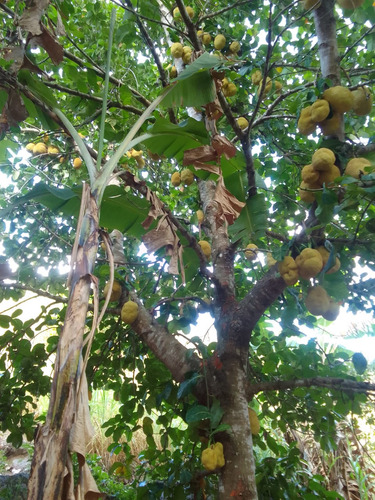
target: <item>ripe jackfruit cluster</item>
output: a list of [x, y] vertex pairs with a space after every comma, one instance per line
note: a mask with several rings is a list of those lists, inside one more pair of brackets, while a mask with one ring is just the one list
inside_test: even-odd
[[344, 174], [359, 179], [362, 175], [366, 174], [365, 168], [370, 166], [372, 165], [370, 161], [365, 158], [358, 157], [360, 158], [354, 158], [350, 160], [347, 164], [345, 169]]
[[212, 471], [225, 465], [225, 460], [223, 451], [223, 447], [222, 443], [218, 442], [202, 451], [201, 458], [201, 462], [203, 466], [206, 470]]
[[225, 97], [230, 97], [234, 96], [237, 92], [237, 88], [236, 86], [233, 82], [229, 82], [229, 81], [225, 76], [222, 81], [222, 91]]
[[280, 274], [288, 286], [293, 286], [301, 278], [307, 280], [315, 277], [324, 270], [326, 274], [331, 274], [339, 270], [341, 264], [339, 258], [335, 257], [334, 262], [330, 262], [330, 266], [326, 268], [330, 257], [330, 253], [324, 246], [320, 246], [315, 249], [309, 248], [303, 249], [301, 253], [294, 259], [290, 256], [285, 256], [282, 262], [278, 262], [278, 269]]
[[319, 285], [310, 288], [305, 299], [305, 305], [308, 311], [312, 314], [316, 316], [324, 316], [322, 317], [329, 321], [334, 321], [338, 317], [340, 310], [340, 305], [331, 298], [323, 287]]
[[336, 86], [326, 89], [323, 93], [322, 98], [316, 100], [313, 104], [302, 109], [298, 122], [298, 130], [303, 135], [308, 135], [312, 133], [316, 130], [317, 124], [325, 136], [334, 135], [339, 130], [342, 117], [344, 113], [352, 110], [355, 114], [362, 116], [370, 113], [372, 106], [372, 97], [368, 88], [364, 86], [352, 91], [345, 87], [341, 86]]
[[325, 148], [320, 148], [313, 154], [311, 164], [304, 166], [301, 172], [302, 181], [300, 185], [299, 194], [301, 200], [307, 203], [311, 203], [315, 201], [315, 192], [311, 190], [321, 189], [325, 183], [326, 186], [334, 182], [335, 179], [341, 175], [339, 168], [334, 164], [336, 159], [335, 155], [332, 150]]
[[[40, 142], [36, 143], [28, 143], [25, 147], [26, 150], [30, 152], [34, 155], [45, 154], [55, 155], [60, 153], [60, 151], [57, 147], [53, 146], [48, 146], [43, 142]], [[48, 141], [48, 137], [47, 135], [47, 139]]]
[[[181, 13], [178, 7], [176, 7], [173, 11], [173, 18], [176, 20], [181, 20]], [[188, 14], [191, 19], [194, 17], [195, 13], [194, 9], [190, 6], [188, 6], [187, 5], [186, 10]]]
[[133, 148], [126, 152], [128, 158], [133, 158], [136, 160], [138, 169], [139, 168], [143, 168], [145, 165], [145, 161], [143, 157], [143, 151], [141, 150], [138, 151]]

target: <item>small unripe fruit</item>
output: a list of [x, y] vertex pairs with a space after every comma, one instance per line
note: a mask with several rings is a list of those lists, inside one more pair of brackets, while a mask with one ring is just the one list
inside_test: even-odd
[[138, 315], [138, 304], [130, 300], [124, 304], [121, 310], [121, 320], [128, 324], [131, 324], [137, 319]]
[[207, 259], [210, 259], [211, 255], [211, 246], [207, 241], [203, 240], [202, 240], [198, 242], [199, 246], [200, 246], [203, 253]]
[[183, 47], [181, 43], [177, 42], [175, 43], [173, 43], [171, 47], [171, 53], [174, 58], [181, 58], [183, 54]]
[[212, 38], [210, 34], [208, 33], [204, 33], [202, 37], [202, 43], [205, 45], [209, 45], [211, 42]]
[[231, 43], [229, 49], [231, 53], [235, 54], [239, 52], [241, 48], [240, 43], [237, 41], [235, 41]]
[[73, 166], [76, 170], [77, 169], [81, 168], [82, 164], [82, 162], [81, 158], [75, 158], [73, 161]]
[[[122, 289], [121, 285], [118, 281], [114, 280], [113, 285], [110, 296], [110, 300], [111, 302], [115, 302], [119, 300], [122, 294]], [[109, 287], [110, 283], [106, 283], [106, 284], [103, 291], [104, 297], [108, 297], [107, 296], [110, 290]]]
[[192, 171], [188, 169], [184, 169], [181, 173], [181, 182], [186, 185], [191, 185], [194, 181], [194, 175]]
[[226, 39], [224, 35], [220, 34], [216, 36], [214, 40], [214, 45], [215, 49], [220, 50], [224, 48], [226, 43]]
[[43, 154], [47, 153], [47, 146], [42, 142], [36, 143], [33, 149], [33, 154]]
[[241, 130], [245, 130], [249, 125], [249, 123], [247, 119], [243, 117], [239, 117], [237, 120], [237, 123]]
[[198, 210], [196, 213], [199, 225], [200, 223], [201, 225], [204, 219], [204, 214], [202, 210]]
[[171, 177], [171, 181], [172, 185], [176, 187], [180, 185], [181, 183], [181, 177], [179, 172], [174, 172]]

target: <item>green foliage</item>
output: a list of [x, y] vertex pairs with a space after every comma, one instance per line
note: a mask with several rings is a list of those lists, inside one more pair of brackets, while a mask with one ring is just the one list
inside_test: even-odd
[[[219, 401], [212, 397], [198, 402], [193, 394], [212, 376], [217, 346], [194, 336], [203, 311], [218, 328], [226, 321], [215, 283], [201, 272], [201, 262], [186, 233], [197, 239], [214, 240], [206, 221], [198, 225], [196, 210], [207, 209], [198, 183], [218, 178], [208, 170], [220, 165], [226, 190], [246, 205], [228, 231], [233, 259], [236, 300], [240, 301], [270, 270], [263, 262], [266, 251], [279, 261], [287, 254], [295, 257], [306, 246], [315, 246], [315, 233], [325, 238], [332, 256], [339, 255], [341, 270], [329, 276], [325, 267], [315, 280], [349, 312], [373, 312], [374, 286], [375, 179], [370, 170], [360, 180], [344, 175], [345, 165], [374, 139], [374, 110], [367, 118], [345, 113], [346, 142], [324, 138], [319, 130], [306, 137], [297, 132], [297, 120], [303, 108], [313, 103], [332, 82], [322, 76], [312, 13], [304, 15], [302, 2], [266, 4], [257, 1], [228, 8], [228, 2], [216, 2], [194, 3], [197, 27], [214, 36], [220, 31], [230, 41], [241, 41], [239, 56], [213, 50], [212, 43], [170, 83], [162, 77], [175, 63], [169, 53], [170, 40], [191, 44], [183, 24], [167, 17], [173, 3], [151, 1], [133, 2], [135, 13], [117, 6], [103, 145], [105, 159], [111, 158], [149, 103], [170, 89], [163, 102], [142, 124], [133, 148], [143, 151], [144, 165], [139, 168], [136, 160], [123, 154], [103, 195], [99, 221], [103, 231], [121, 230], [126, 264], [115, 267], [115, 276], [123, 285], [124, 294], [134, 290], [157, 324], [188, 345], [187, 355], [199, 355], [203, 370], [191, 373], [178, 385], [156, 355], [119, 316], [120, 303], [111, 305], [94, 337], [86, 374], [90, 388], [114, 391], [118, 411], [104, 422], [106, 436], [112, 439], [111, 454], [123, 453], [128, 464], [134, 459], [128, 443], [140, 428], [147, 437], [129, 487], [102, 470], [98, 457], [88, 459], [100, 488], [117, 498], [183, 498], [204, 496], [193, 480], [201, 469], [200, 455], [207, 442], [228, 430]], [[1, 260], [11, 262], [16, 279], [0, 282], [0, 413], [1, 431], [10, 431], [8, 441], [20, 446], [24, 435], [31, 440], [37, 423], [44, 421], [44, 413], [37, 415], [37, 399], [49, 393], [51, 368], [67, 309], [67, 271], [75, 234], [83, 182], [90, 181], [86, 166], [75, 170], [72, 163], [77, 154], [77, 146], [48, 108], [59, 108], [81, 134], [91, 153], [98, 151], [111, 4], [97, 0], [72, 2], [65, 0], [49, 6], [43, 19], [45, 26], [62, 23], [68, 36], [57, 38], [66, 51], [62, 62], [55, 66], [47, 49], [26, 47], [23, 69], [11, 71], [20, 88], [8, 102], [8, 92], [0, 89], [0, 174]], [[301, 387], [282, 391], [261, 392], [256, 397], [263, 432], [254, 437], [260, 498], [336, 498], [319, 475], [311, 475], [294, 444], [287, 445], [283, 436], [291, 427], [311, 432], [324, 453], [336, 448], [336, 427], [348, 414], [364, 415], [366, 399], [363, 395], [316, 387]], [[308, 313], [303, 302], [311, 282], [302, 280], [279, 295], [260, 318], [252, 333], [248, 361], [251, 383], [321, 377], [361, 380], [372, 368], [362, 354], [324, 345], [317, 332], [328, 323]], [[373, 60], [374, 36], [368, 26], [375, 22], [372, 0], [366, 0], [362, 8], [343, 12], [335, 5], [336, 31], [344, 86], [368, 85], [373, 94]], [[171, 249], [159, 248], [150, 256], [141, 241], [148, 230], [143, 226], [153, 202], [151, 192], [174, 214], [186, 279], [167, 273]], [[302, 203], [298, 194], [301, 171], [319, 147], [333, 148], [342, 177], [317, 191], [314, 205]], [[214, 134], [233, 143], [235, 155], [221, 154], [196, 168], [184, 164], [185, 151], [209, 145]], [[1, 27], [5, 50], [18, 44], [10, 11], [21, 16], [23, 4], [7, 0]], [[94, 276], [98, 283], [101, 307], [104, 286], [110, 274], [106, 252], [99, 247]], [[209, 110], [203, 106], [214, 101], [224, 76], [238, 88], [226, 101], [229, 112], [217, 103]], [[261, 101], [250, 77], [256, 69], [273, 79], [271, 90]], [[188, 166], [196, 175], [193, 185], [172, 187], [171, 174]], [[44, 141], [60, 149], [58, 154], [26, 154], [24, 145]], [[251, 148], [257, 194], [250, 198], [244, 148]], [[232, 122], [241, 115], [251, 121], [250, 141], [239, 135]], [[26, 291], [47, 296], [51, 303], [28, 311]], [[250, 241], [259, 247], [258, 260], [249, 262], [242, 251]], [[206, 478], [206, 495], [217, 494], [217, 475]], [[1, 59], [1, 71], [9, 72], [14, 59]], [[215, 123], [206, 129], [208, 113], [217, 112]], [[158, 214], [150, 229], [159, 229], [163, 219]], [[29, 113], [26, 120], [16, 120], [22, 107]], [[281, 95], [276, 94], [276, 80], [283, 84]], [[151, 47], [137, 21], [144, 23]], [[91, 310], [85, 324], [89, 330], [93, 321]], [[361, 266], [359, 279], [353, 277], [356, 265]], [[363, 155], [374, 163], [374, 154], [367, 151]], [[191, 118], [192, 111], [201, 115], [201, 121]], [[282, 333], [274, 335], [276, 322]], [[317, 338], [304, 333], [308, 327]], [[299, 238], [306, 228], [306, 241]]]

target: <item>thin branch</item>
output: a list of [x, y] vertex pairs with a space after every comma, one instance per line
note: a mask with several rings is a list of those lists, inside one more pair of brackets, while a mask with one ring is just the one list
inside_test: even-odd
[[19, 283], [1, 283], [0, 286], [13, 289], [17, 289], [26, 291], [30, 291], [40, 296], [46, 297], [56, 302], [61, 303], [66, 303], [68, 302], [68, 298], [52, 294], [35, 288], [27, 285], [23, 285]]
[[[86, 62], [65, 49], [64, 52], [64, 56], [78, 65], [83, 68], [87, 68]], [[151, 103], [140, 93], [137, 90], [126, 84], [126, 86], [138, 101], [142, 103], [144, 106], [148, 107]], [[95, 64], [92, 69], [96, 74], [102, 78], [105, 78], [105, 71], [99, 66]], [[110, 75], [109, 81], [114, 84], [118, 87], [125, 86], [125, 84], [120, 80]], [[90, 58], [85, 53], [85, 57]]]
[[369, 34], [370, 34], [373, 29], [374, 29], [375, 25], [372, 25], [371, 27], [367, 29], [365, 33], [360, 37], [351, 45], [349, 46], [341, 58], [341, 61], [345, 58], [350, 51], [354, 48]]
[[230, 10], [241, 5], [247, 4], [251, 4], [251, 0], [243, 0], [241, 1], [235, 2], [235, 3], [229, 6], [217, 11], [211, 13], [206, 15], [199, 18], [198, 22], [200, 23], [206, 19], [210, 19]]
[[[74, 89], [69, 88], [55, 83], [49, 82], [45, 82], [45, 85], [51, 88], [53, 88], [59, 91], [85, 99], [91, 100], [100, 103], [104, 102], [102, 98], [91, 94], [87, 94]], [[117, 108], [125, 110], [133, 113], [140, 116], [143, 111], [133, 106], [128, 105], [124, 105], [118, 102], [114, 101], [109, 101], [107, 104], [107, 109], [112, 108]]]
[[346, 392], [357, 392], [366, 394], [375, 393], [375, 384], [368, 382], [360, 382], [348, 379], [327, 377], [314, 377], [309, 379], [285, 380], [279, 380], [268, 382], [261, 382], [249, 385], [247, 389], [247, 393], [251, 398], [256, 394], [260, 392], [285, 390], [303, 387], [321, 387]]
[[253, 128], [268, 120], [273, 119], [296, 119], [296, 116], [294, 115], [265, 115], [265, 114], [253, 123]]

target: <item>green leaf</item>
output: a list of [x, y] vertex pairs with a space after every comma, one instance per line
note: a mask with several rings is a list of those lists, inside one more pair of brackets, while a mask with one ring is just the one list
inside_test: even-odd
[[182, 71], [176, 79], [176, 81], [186, 80], [197, 73], [203, 71], [201, 70], [206, 70], [214, 68], [218, 68], [223, 66], [222, 61], [218, 56], [211, 55], [205, 52], [192, 63], [187, 66], [184, 71]]
[[179, 387], [177, 394], [177, 398], [180, 399], [191, 393], [192, 393], [193, 389], [196, 385], [201, 376], [197, 374], [195, 374], [190, 378], [182, 382]]
[[5, 163], [7, 162], [9, 157], [9, 153], [8, 148], [10, 149], [15, 148], [15, 144], [12, 140], [4, 139], [0, 141], [0, 163]]
[[197, 405], [190, 408], [189, 409], [186, 414], [185, 419], [185, 420], [188, 424], [208, 419], [211, 419], [211, 413], [209, 409], [205, 406], [201, 405]]
[[256, 239], [262, 236], [265, 231], [267, 220], [267, 209], [264, 194], [258, 194], [248, 199], [244, 208], [243, 208], [239, 217], [229, 229], [229, 231], [235, 241], [237, 241], [244, 238], [249, 240], [252, 239]]
[[204, 70], [199, 72], [194, 73], [187, 78], [176, 80], [172, 85], [172, 89], [164, 99], [162, 105], [166, 107], [182, 106], [183, 107], [198, 107], [214, 101], [216, 96], [215, 84], [208, 70]]
[[18, 74], [18, 78], [20, 82], [27, 86], [32, 92], [46, 104], [51, 107], [58, 107], [57, 101], [51, 89], [45, 85], [45, 84], [38, 80], [27, 70], [20, 70]]
[[191, 118], [177, 125], [172, 123], [162, 118], [158, 118], [155, 123], [141, 139], [143, 144], [152, 152], [168, 158], [174, 158], [179, 161], [183, 159], [184, 150], [195, 148], [203, 144], [209, 144], [209, 137], [203, 122], [199, 122]]

